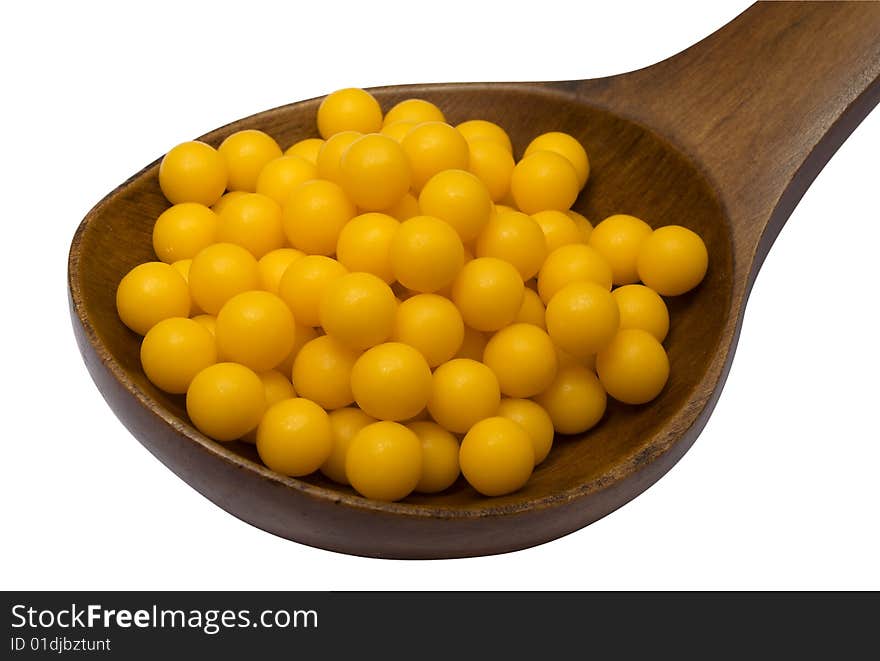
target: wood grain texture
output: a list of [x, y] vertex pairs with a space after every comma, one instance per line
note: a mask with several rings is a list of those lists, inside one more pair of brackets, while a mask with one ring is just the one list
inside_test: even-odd
[[[611, 404], [602, 423], [582, 438], [557, 437], [553, 451], [523, 490], [501, 498], [482, 498], [461, 480], [443, 495], [413, 496], [394, 505], [369, 501], [318, 476], [298, 480], [274, 474], [259, 463], [251, 446], [242, 443], [220, 444], [201, 435], [187, 421], [182, 398], [163, 394], [146, 381], [138, 361], [139, 338], [120, 324], [113, 299], [118, 281], [134, 265], [153, 258], [150, 239], [153, 221], [168, 204], [159, 191], [156, 161], [112, 192], [85, 217], [72, 242], [69, 264], [70, 305], [74, 329], [83, 358], [102, 395], [133, 435], [174, 472], [219, 506], [259, 528], [309, 545], [359, 555], [400, 558], [460, 557], [512, 551], [547, 541], [583, 527], [626, 503], [654, 483], [687, 451], [706, 423], [729, 368], [748, 290], [779, 229], [819, 170], [880, 98], [880, 3], [761, 3], [691, 49], [647, 69], [605, 79], [546, 83], [418, 85], [373, 90], [385, 110], [401, 99], [419, 95], [441, 105], [452, 123], [483, 117], [507, 127], [518, 155], [533, 136], [552, 129], [570, 132], [585, 144], [593, 162], [591, 180], [574, 207], [595, 221], [613, 213], [634, 213], [654, 225], [683, 224], [702, 234], [710, 251], [710, 267], [704, 282], [693, 292], [669, 301], [673, 327], [666, 342], [673, 376], [659, 399], [636, 408]], [[273, 135], [283, 147], [315, 133], [314, 118], [319, 98], [248, 117], [202, 137], [213, 145], [240, 128], [259, 128]]]

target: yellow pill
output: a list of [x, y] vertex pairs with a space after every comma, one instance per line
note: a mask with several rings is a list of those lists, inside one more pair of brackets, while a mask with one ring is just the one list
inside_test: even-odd
[[337, 261], [328, 257], [317, 255], [307, 255], [291, 263], [284, 273], [279, 283], [278, 293], [292, 311], [297, 323], [313, 327], [320, 325], [320, 302], [328, 285], [334, 280], [348, 273], [347, 269]]
[[421, 476], [414, 490], [423, 493], [437, 493], [445, 490], [455, 483], [460, 473], [459, 462], [459, 443], [456, 437], [436, 423], [428, 421], [416, 421], [405, 425], [420, 439], [422, 454], [422, 469]]
[[582, 230], [578, 228], [577, 223], [566, 213], [554, 210], [547, 210], [532, 214], [532, 218], [541, 228], [545, 238], [548, 255], [564, 245], [584, 243]]
[[202, 250], [193, 259], [189, 273], [189, 287], [194, 300], [203, 311], [216, 315], [224, 304], [231, 298], [240, 293], [259, 288], [260, 280], [258, 263], [251, 253], [241, 246], [229, 243], [216, 243]]
[[206, 328], [197, 322], [186, 318], [177, 317], [163, 320], [152, 327], [145, 336], [140, 351], [141, 364], [147, 377], [152, 383], [165, 392], [180, 394], [185, 393], [196, 374], [217, 361], [217, 355], [214, 338]]
[[216, 334], [216, 318], [214, 315], [204, 314], [200, 314], [190, 318], [194, 321], [198, 323], [210, 333], [213, 338]]
[[464, 337], [464, 326], [460, 313], [453, 303], [444, 297], [433, 294], [419, 294], [406, 300], [397, 307], [392, 338], [396, 341], [407, 344], [418, 350], [424, 357], [430, 367], [435, 367], [453, 358], [460, 348]]
[[671, 225], [656, 229], [642, 244], [637, 263], [638, 274], [643, 283], [663, 296], [677, 296], [691, 290], [701, 282], [708, 268], [708, 252], [701, 237], [689, 229], [679, 226]]
[[[186, 259], [184, 260], [179, 260], [171, 264], [172, 268], [176, 270], [184, 279], [189, 287], [189, 273], [193, 259]], [[192, 295], [190, 293], [190, 316], [198, 315], [203, 313], [196, 302], [192, 299]]]
[[175, 317], [188, 317], [190, 310], [190, 294], [187, 283], [179, 272], [171, 266], [162, 262], [148, 262], [135, 267], [124, 276], [117, 287], [116, 304], [119, 317], [126, 326], [140, 335], [144, 335], [156, 324], [164, 319]]
[[564, 211], [570, 208], [576, 199], [580, 188], [576, 172], [568, 160], [553, 151], [536, 151], [523, 158], [512, 171], [510, 189], [518, 209], [526, 213], [531, 214], [546, 210]]
[[441, 110], [434, 104], [425, 100], [413, 98], [399, 102], [386, 113], [384, 120], [384, 125], [387, 126], [402, 121], [411, 122], [417, 124], [428, 122], [445, 122], [446, 120]]
[[456, 128], [465, 138], [470, 143], [480, 140], [487, 140], [496, 144], [505, 149], [510, 155], [513, 151], [511, 141], [505, 130], [497, 124], [484, 120], [468, 120], [457, 125]]
[[610, 343], [619, 327], [619, 312], [616, 301], [606, 289], [591, 282], [579, 281], [567, 285], [557, 292], [547, 305], [546, 318], [548, 332], [554, 343], [564, 350], [581, 359], [596, 353]]
[[436, 368], [433, 377], [433, 386], [428, 407], [431, 417], [444, 428], [455, 433], [465, 433], [477, 422], [496, 413], [501, 397], [498, 379], [489, 367], [477, 361], [468, 359], [454, 359]]
[[307, 161], [316, 166], [318, 154], [325, 141], [320, 138], [308, 138], [299, 141], [287, 148], [284, 153], [285, 156], [296, 156], [302, 158]]
[[164, 195], [173, 204], [192, 202], [210, 206], [219, 200], [227, 186], [228, 175], [224, 159], [212, 146], [199, 141], [192, 141], [180, 144], [171, 149], [163, 158], [159, 170], [159, 184]]
[[461, 313], [465, 324], [475, 329], [483, 331], [494, 331], [510, 324], [515, 318], [522, 304], [524, 293], [524, 284], [518, 271], [509, 263], [493, 257], [478, 257], [464, 265], [453, 285], [452, 298]]
[[665, 302], [655, 291], [643, 285], [634, 284], [617, 288], [611, 293], [618, 305], [620, 313], [620, 329], [626, 329], [635, 328], [647, 331], [662, 343], [669, 331], [669, 315]]
[[571, 135], [560, 132], [549, 132], [536, 137], [526, 148], [523, 156], [528, 156], [533, 153], [541, 151], [548, 151], [556, 153], [569, 161], [577, 175], [579, 190], [583, 188], [588, 179], [590, 171], [590, 166], [587, 154], [581, 143]]
[[295, 358], [292, 370], [292, 382], [300, 396], [308, 398], [328, 410], [344, 407], [354, 402], [351, 385], [352, 370], [359, 356], [359, 352], [349, 348], [329, 336], [319, 336], [304, 345]]
[[247, 194], [247, 191], [229, 191], [221, 196], [219, 200], [210, 207], [215, 213], [219, 215], [224, 207], [233, 200]]
[[384, 213], [370, 212], [355, 217], [344, 226], [340, 233], [336, 250], [337, 258], [349, 271], [360, 271], [373, 274], [389, 284], [395, 281], [391, 257], [391, 244], [400, 224], [395, 218]]
[[381, 343], [389, 339], [392, 333], [397, 305], [392, 289], [383, 280], [369, 273], [357, 272], [344, 275], [328, 284], [319, 306], [321, 324], [328, 335], [333, 337], [351, 348], [363, 350]]
[[607, 400], [605, 391], [595, 374], [589, 369], [581, 365], [570, 365], [560, 369], [553, 383], [549, 388], [535, 398], [535, 402], [547, 411], [557, 432], [563, 434], [575, 434], [584, 432], [592, 428], [601, 420], [606, 408]]
[[376, 134], [370, 134], [362, 137], [353, 142], [343, 154], [340, 163], [340, 183], [348, 196], [359, 208], [373, 211], [387, 208], [397, 203], [409, 190], [411, 178], [410, 168], [405, 154], [399, 143], [388, 137]]
[[285, 239], [282, 223], [281, 208], [272, 198], [256, 193], [249, 193], [232, 201], [225, 205], [219, 217], [217, 232], [217, 241], [239, 245], [246, 249], [258, 260], [268, 252], [283, 247]]
[[403, 221], [422, 214], [416, 197], [411, 193], [406, 193], [398, 202], [387, 209], [384, 212], [402, 222]]
[[554, 295], [565, 286], [573, 282], [586, 281], [595, 283], [606, 289], [611, 290], [612, 276], [611, 267], [599, 253], [589, 246], [579, 243], [565, 245], [555, 250], [549, 254], [539, 272], [538, 279], [538, 291], [545, 304], [549, 302]]
[[330, 455], [332, 448], [332, 432], [327, 413], [319, 406], [306, 398], [289, 398], [276, 403], [267, 409], [257, 429], [257, 450], [261, 460], [272, 470], [283, 475], [298, 477], [308, 475], [317, 470]]
[[[297, 395], [288, 377], [276, 370], [270, 370], [258, 374], [264, 386], [264, 388], [267, 408], [280, 401], [296, 397]], [[252, 444], [256, 444], [256, 428], [242, 437], [242, 441]]]
[[514, 321], [517, 322], [531, 324], [540, 328], [546, 330], [545, 307], [539, 295], [532, 289], [525, 287], [524, 292], [523, 301], [519, 311]]
[[640, 329], [628, 329], [619, 331], [610, 344], [597, 354], [596, 367], [601, 383], [610, 396], [626, 404], [643, 404], [652, 400], [660, 394], [668, 379], [670, 368], [668, 358], [662, 346], [652, 334]]
[[554, 436], [554, 426], [549, 414], [537, 403], [528, 399], [516, 399], [506, 398], [501, 400], [498, 410], [497, 415], [509, 419], [521, 426], [528, 434], [532, 442], [535, 458], [535, 465], [541, 464], [548, 455], [552, 447]]
[[218, 149], [226, 164], [228, 175], [227, 189], [255, 192], [258, 177], [263, 168], [270, 162], [282, 156], [282, 151], [275, 140], [265, 132], [258, 130], [248, 129], [233, 133], [223, 141]]
[[327, 477], [335, 482], [345, 485], [349, 484], [345, 471], [346, 458], [352, 442], [359, 431], [368, 425], [377, 421], [356, 407], [346, 407], [329, 412], [329, 418], [333, 440], [331, 453], [319, 469]]
[[208, 207], [195, 203], [182, 203], [170, 207], [159, 216], [154, 225], [152, 239], [154, 251], [161, 261], [169, 263], [184, 259], [190, 259], [199, 251], [216, 241], [218, 224], [218, 215]]
[[469, 149], [469, 161], [468, 170], [481, 180], [487, 189], [492, 201], [500, 201], [509, 193], [511, 176], [515, 165], [512, 155], [505, 147], [489, 139], [477, 139], [468, 141]]
[[557, 359], [555, 346], [547, 332], [531, 324], [516, 323], [500, 330], [487, 342], [482, 361], [495, 373], [502, 393], [508, 397], [525, 398], [536, 395], [548, 388], [554, 379], [557, 371]]
[[464, 262], [464, 249], [458, 233], [448, 224], [437, 218], [429, 216], [416, 216], [401, 223], [392, 241], [391, 248], [391, 260], [394, 276], [404, 286], [412, 290], [425, 293], [435, 292], [449, 285], [459, 273]]
[[260, 284], [263, 289], [272, 293], [277, 294], [281, 278], [290, 264], [299, 259], [305, 256], [303, 252], [292, 248], [278, 248], [267, 253], [259, 259], [258, 264], [260, 279]]
[[463, 439], [460, 450], [460, 459], [461, 471], [468, 482], [475, 490], [486, 496], [499, 496], [514, 492], [523, 487], [531, 476], [535, 463], [534, 451], [532, 441], [527, 432], [518, 424], [504, 417], [495, 416], [485, 419], [475, 424]]
[[568, 210], [566, 213], [574, 222], [581, 234], [583, 244], [584, 243], [589, 243], [590, 237], [593, 230], [593, 227], [590, 221], [583, 215], [573, 210]]
[[439, 218], [453, 227], [458, 233], [463, 242], [469, 242], [475, 239], [487, 224], [492, 213], [493, 205], [486, 188], [480, 180], [472, 174], [463, 170], [450, 169], [440, 172], [432, 177], [424, 186], [419, 196], [419, 206], [424, 214]]
[[236, 363], [225, 362], [206, 367], [195, 376], [187, 392], [186, 405], [188, 415], [198, 430], [210, 438], [223, 442], [237, 440], [258, 426], [266, 407], [264, 386], [258, 375], [247, 367]]
[[382, 128], [383, 118], [381, 107], [376, 99], [367, 91], [355, 88], [346, 88], [334, 92], [326, 96], [322, 101], [317, 112], [317, 124], [320, 135], [325, 139], [341, 132], [353, 130], [363, 133], [377, 132]]
[[639, 278], [636, 266], [637, 259], [643, 242], [651, 235], [652, 229], [647, 223], [633, 216], [618, 213], [609, 217], [599, 223], [591, 233], [589, 245], [603, 256], [611, 267], [613, 285], [625, 285], [638, 282]]
[[272, 199], [279, 205], [284, 205], [291, 191], [304, 182], [318, 177], [316, 164], [297, 156], [282, 156], [266, 164], [260, 172], [256, 182], [256, 192]]
[[384, 125], [380, 133], [380, 134], [394, 140], [398, 143], [400, 143], [408, 132], [417, 125], [415, 122], [409, 121], [398, 121], [391, 124]]
[[292, 246], [310, 255], [331, 255], [335, 252], [340, 232], [346, 223], [357, 214], [356, 208], [339, 185], [327, 180], [315, 179], [304, 183], [292, 191], [283, 207], [282, 216], [284, 232]]
[[239, 294], [229, 299], [220, 310], [217, 316], [216, 338], [218, 351], [223, 360], [238, 362], [258, 372], [269, 370], [279, 365], [288, 355], [293, 347], [295, 329], [293, 316], [288, 307], [278, 296], [265, 291], [255, 290]]
[[466, 170], [469, 162], [469, 147], [463, 136], [453, 126], [437, 121], [430, 121], [418, 125], [409, 131], [401, 142], [401, 146], [406, 154], [411, 167], [413, 189], [419, 191], [435, 174], [449, 169]]
[[461, 346], [453, 358], [459, 358], [468, 359], [481, 362], [484, 350], [488, 340], [485, 334], [472, 328], [465, 326], [463, 340]]
[[368, 425], [358, 432], [350, 445], [346, 459], [346, 475], [353, 488], [364, 497], [382, 501], [397, 501], [409, 495], [418, 484], [422, 473], [422, 454], [421, 443], [417, 435], [405, 426], [395, 422], [382, 421]]
[[294, 345], [291, 351], [288, 355], [276, 369], [287, 376], [292, 378], [292, 372], [294, 361], [303, 347], [309, 342], [319, 336], [315, 328], [295, 323]]
[[345, 131], [334, 135], [323, 144], [317, 156], [316, 165], [319, 177], [328, 180], [338, 183], [341, 181], [341, 163], [344, 152], [356, 141], [365, 134], [355, 131]]
[[407, 420], [419, 414], [427, 404], [431, 393], [432, 379], [430, 368], [422, 355], [414, 348], [398, 342], [388, 342], [369, 349], [355, 363], [351, 375], [351, 386], [355, 401], [368, 414], [380, 420]]
[[545, 238], [541, 228], [530, 216], [516, 211], [495, 214], [478, 237], [476, 244], [476, 256], [481, 257], [492, 257], [504, 260], [515, 267], [523, 280], [528, 280], [537, 274], [547, 255]]
[[573, 365], [585, 367], [591, 371], [595, 371], [595, 354], [592, 354], [583, 358], [578, 358], [556, 346], [559, 369]]

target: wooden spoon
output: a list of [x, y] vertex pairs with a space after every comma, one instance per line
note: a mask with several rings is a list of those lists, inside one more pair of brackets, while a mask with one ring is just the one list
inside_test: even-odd
[[[74, 329], [84, 361], [103, 396], [131, 433], [175, 473], [222, 508], [264, 530], [306, 544], [347, 553], [388, 558], [445, 558], [499, 553], [535, 545], [579, 529], [619, 507], [652, 485], [687, 451], [701, 431], [721, 391], [732, 358], [747, 296], [761, 263], [786, 219], [818, 172], [880, 98], [880, 3], [771, 3], [755, 5], [715, 34], [671, 59], [629, 74], [581, 82], [416, 85], [372, 90], [386, 109], [401, 99], [420, 96], [439, 104], [453, 124], [471, 118], [487, 118], [508, 128], [518, 155], [533, 136], [549, 130], [569, 131], [585, 144], [592, 159], [592, 177], [576, 208], [594, 221], [620, 211], [647, 219], [652, 225], [683, 224], [702, 234], [710, 252], [710, 269], [702, 285], [687, 295], [669, 300], [673, 327], [667, 342], [672, 369], [669, 385], [657, 400], [640, 408], [611, 404], [602, 423], [582, 438], [557, 437], [553, 451], [522, 490], [502, 498], [483, 498], [461, 481], [446, 492], [390, 504], [367, 500], [318, 476], [301, 479], [284, 478], [263, 467], [250, 444], [220, 444], [201, 435], [187, 421], [183, 399], [161, 393], [145, 379], [138, 360], [139, 339], [119, 322], [114, 305], [116, 285], [130, 268], [151, 258], [151, 225], [167, 204], [158, 187], [156, 161], [121, 185], [90, 211], [74, 235], [69, 258], [70, 305]], [[318, 98], [264, 112], [221, 128], [201, 138], [216, 146], [233, 131], [249, 128], [265, 129], [284, 146], [314, 134]]]

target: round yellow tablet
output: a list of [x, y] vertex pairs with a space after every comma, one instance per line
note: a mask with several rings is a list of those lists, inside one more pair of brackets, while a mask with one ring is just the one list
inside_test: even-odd
[[269, 370], [280, 364], [288, 355], [293, 347], [295, 329], [293, 316], [288, 307], [278, 296], [261, 290], [255, 290], [239, 294], [229, 299], [220, 310], [217, 316], [216, 337], [218, 351], [223, 360], [238, 362], [258, 372]]
[[357, 272], [344, 275], [328, 284], [321, 301], [319, 309], [321, 323], [326, 333], [351, 348], [363, 350], [388, 340], [391, 336], [394, 325], [397, 303], [390, 287], [382, 280], [373, 274], [362, 272]]
[[294, 333], [294, 345], [291, 351], [288, 355], [276, 369], [291, 378], [294, 361], [303, 347], [309, 342], [319, 336], [315, 328], [296, 323], [295, 325], [296, 329]]
[[218, 149], [226, 164], [228, 175], [228, 189], [255, 192], [258, 177], [261, 171], [269, 162], [282, 156], [282, 152], [276, 141], [265, 132], [252, 129], [248, 129], [233, 133], [224, 140]]
[[436, 423], [428, 421], [418, 421], [407, 423], [406, 427], [416, 434], [421, 442], [422, 454], [422, 469], [421, 476], [414, 490], [423, 493], [437, 493], [445, 490], [455, 483], [460, 473], [459, 462], [459, 443], [456, 437]]
[[218, 151], [206, 143], [198, 141], [190, 141], [175, 146], [163, 157], [159, 170], [159, 184], [164, 195], [173, 204], [192, 202], [210, 206], [219, 200], [227, 186], [228, 176], [225, 161]]
[[344, 266], [332, 258], [319, 255], [307, 255], [291, 263], [285, 271], [279, 283], [278, 294], [292, 311], [297, 323], [313, 327], [320, 325], [320, 303], [328, 285], [334, 280], [349, 272]]
[[160, 321], [148, 331], [141, 345], [140, 353], [141, 363], [147, 377], [152, 383], [165, 392], [180, 394], [185, 393], [195, 375], [203, 369], [217, 362], [217, 354], [213, 335], [201, 324], [191, 319], [176, 317]]
[[566, 213], [574, 222], [581, 234], [582, 242], [585, 243], [589, 243], [590, 236], [593, 230], [593, 227], [590, 221], [583, 215], [573, 210], [568, 210]]
[[417, 125], [414, 121], [401, 120], [389, 124], [385, 124], [380, 132], [380, 134], [390, 138], [400, 143], [405, 136], [413, 127]]
[[283, 231], [292, 246], [310, 255], [331, 255], [335, 252], [339, 236], [343, 227], [357, 212], [356, 208], [339, 185], [331, 181], [316, 179], [303, 183], [292, 191], [282, 209]]
[[386, 114], [384, 120], [384, 125], [387, 126], [402, 121], [406, 121], [418, 124], [429, 122], [445, 122], [446, 120], [441, 110], [434, 104], [428, 101], [421, 99], [414, 98], [401, 101], [391, 108]]
[[350, 445], [346, 459], [346, 475], [353, 488], [364, 497], [382, 501], [397, 501], [409, 495], [418, 484], [422, 473], [422, 448], [418, 435], [403, 425], [395, 422], [381, 421], [364, 427], [356, 435]]
[[436, 368], [433, 377], [433, 386], [428, 407], [431, 417], [444, 428], [455, 433], [465, 433], [477, 422], [496, 413], [500, 400], [500, 389], [497, 378], [492, 370], [482, 363], [468, 359], [454, 359]]
[[638, 274], [643, 283], [663, 296], [677, 296], [691, 290], [701, 282], [708, 268], [708, 252], [702, 239], [694, 232], [681, 226], [671, 225], [656, 229], [641, 245], [637, 263]]
[[279, 205], [284, 205], [291, 191], [304, 182], [318, 177], [316, 164], [301, 157], [300, 156], [283, 156], [267, 163], [260, 172], [256, 182], [256, 192], [272, 199]]
[[527, 286], [524, 290], [523, 302], [517, 315], [514, 321], [524, 323], [532, 324], [546, 331], [545, 307], [540, 297], [535, 291]]
[[541, 227], [528, 215], [514, 211], [496, 213], [490, 220], [477, 239], [475, 248], [477, 257], [493, 257], [504, 260], [515, 267], [523, 280], [528, 280], [537, 274], [547, 255], [545, 238]]
[[[267, 408], [280, 401], [296, 397], [297, 395], [288, 377], [276, 370], [270, 370], [258, 374], [264, 386]], [[241, 440], [247, 443], [256, 444], [256, 428], [243, 436]]]
[[257, 430], [257, 450], [261, 459], [270, 469], [281, 474], [294, 477], [304, 476], [314, 472], [326, 461], [332, 450], [332, 432], [327, 413], [319, 406], [310, 400], [302, 398], [291, 398], [275, 403], [266, 410]]
[[583, 365], [570, 365], [559, 369], [554, 381], [549, 388], [535, 398], [536, 402], [547, 411], [557, 432], [563, 434], [573, 434], [585, 432], [595, 426], [601, 419], [604, 414], [607, 402], [605, 391], [595, 374]]
[[508, 262], [492, 257], [478, 257], [464, 265], [453, 285], [452, 298], [461, 313], [465, 324], [480, 331], [492, 331], [500, 329], [512, 322], [518, 313], [524, 296], [524, 284], [518, 271]]
[[198, 323], [210, 333], [213, 338], [216, 334], [216, 318], [214, 315], [204, 314], [201, 314], [191, 317], [192, 320]]
[[583, 281], [592, 282], [610, 291], [612, 284], [612, 273], [611, 268], [607, 262], [599, 253], [589, 246], [579, 243], [562, 246], [548, 255], [538, 274], [538, 292], [546, 305], [556, 293], [565, 286], [574, 282]]
[[264, 386], [258, 375], [247, 367], [236, 363], [224, 362], [206, 367], [194, 377], [187, 392], [186, 407], [190, 419], [199, 431], [217, 441], [231, 441], [240, 438], [255, 428], [259, 423], [266, 407]]
[[259, 259], [258, 264], [260, 279], [260, 284], [263, 289], [272, 293], [277, 294], [279, 285], [281, 278], [289, 265], [298, 259], [304, 256], [304, 252], [291, 248], [279, 248], [269, 252]]
[[314, 401], [325, 409], [330, 410], [347, 406], [355, 401], [351, 386], [351, 376], [353, 367], [359, 356], [359, 352], [347, 347], [330, 336], [323, 335], [311, 340], [302, 347], [294, 360], [292, 371], [292, 382], [299, 395]]
[[504, 148], [507, 152], [512, 154], [512, 143], [506, 131], [500, 125], [484, 120], [477, 119], [465, 121], [457, 125], [456, 128], [465, 138], [470, 143], [480, 140], [488, 140]]
[[543, 150], [554, 152], [565, 158], [572, 166], [577, 174], [579, 190], [583, 188], [589, 178], [590, 166], [587, 154], [583, 146], [577, 139], [570, 135], [562, 132], [549, 132], [536, 137], [526, 148], [524, 156]]
[[532, 441], [528, 434], [521, 426], [505, 417], [496, 416], [485, 419], [475, 424], [468, 432], [462, 442], [460, 450], [460, 463], [462, 473], [472, 487], [482, 494], [488, 496], [500, 496], [516, 491], [525, 485], [532, 473], [535, 462], [534, 451]]
[[419, 124], [408, 132], [401, 142], [401, 146], [406, 154], [411, 167], [413, 189], [419, 191], [435, 174], [449, 169], [466, 170], [469, 162], [469, 147], [463, 136], [453, 126], [437, 121], [432, 121]]
[[591, 282], [579, 281], [567, 285], [557, 292], [547, 305], [546, 318], [548, 332], [554, 343], [566, 351], [579, 358], [584, 358], [601, 350], [610, 343], [619, 327], [619, 311], [615, 300], [609, 291]]
[[411, 193], [406, 193], [398, 202], [387, 209], [383, 211], [401, 222], [422, 214], [416, 197]]
[[258, 263], [254, 256], [243, 247], [229, 243], [216, 243], [200, 251], [193, 259], [189, 273], [189, 287], [193, 299], [201, 309], [208, 313], [216, 315], [225, 302], [237, 294], [259, 288], [260, 280]]
[[317, 112], [317, 124], [320, 135], [325, 139], [341, 132], [353, 130], [363, 133], [377, 132], [381, 129], [383, 121], [382, 111], [378, 102], [370, 93], [358, 88], [346, 88], [334, 92], [326, 96], [322, 101]]
[[342, 177], [341, 172], [341, 164], [342, 156], [349, 146], [365, 135], [357, 131], [345, 131], [334, 135], [322, 145], [316, 159], [316, 167], [320, 178], [340, 183]]
[[659, 395], [666, 383], [670, 370], [668, 358], [662, 346], [652, 334], [640, 329], [627, 329], [620, 331], [609, 345], [599, 352], [596, 358], [596, 368], [603, 386], [610, 395], [619, 401], [629, 404], [645, 404]]
[[338, 261], [351, 271], [361, 271], [373, 274], [389, 284], [395, 281], [392, 265], [391, 252], [392, 241], [401, 223], [393, 217], [384, 213], [370, 212], [355, 217], [342, 228], [338, 240], [336, 252]]
[[360, 209], [374, 211], [388, 208], [397, 203], [409, 190], [411, 178], [410, 168], [406, 155], [398, 142], [386, 136], [375, 134], [368, 134], [354, 141], [343, 153], [340, 163], [340, 183], [348, 196]]
[[164, 319], [175, 317], [188, 317], [190, 312], [190, 292], [182, 275], [170, 265], [162, 262], [148, 262], [135, 267], [124, 276], [117, 287], [116, 304], [119, 317], [126, 326], [140, 335], [144, 335], [156, 324]]
[[463, 170], [447, 169], [431, 177], [423, 187], [419, 196], [419, 206], [423, 214], [439, 218], [453, 227], [464, 243], [474, 240], [480, 233], [489, 221], [493, 207], [488, 191], [483, 183], [474, 175]]
[[459, 235], [450, 225], [435, 217], [422, 215], [414, 217], [401, 223], [391, 242], [391, 263], [395, 278], [404, 286], [415, 291], [427, 293], [435, 292], [449, 285], [459, 273], [464, 262], [464, 249]]
[[536, 465], [540, 464], [548, 455], [552, 447], [554, 436], [554, 429], [553, 422], [549, 414], [537, 403], [529, 399], [518, 399], [506, 398], [501, 400], [498, 410], [497, 415], [509, 419], [518, 424], [527, 432], [533, 444]]
[[190, 259], [198, 252], [217, 240], [218, 215], [206, 205], [195, 203], [181, 203], [168, 208], [157, 219], [153, 228], [152, 240], [154, 251], [161, 261], [171, 263], [184, 259]]
[[548, 255], [564, 245], [584, 243], [583, 232], [578, 226], [576, 222], [568, 213], [554, 210], [547, 210], [532, 214], [532, 218], [541, 228], [544, 233]]
[[500, 201], [509, 193], [511, 176], [515, 165], [512, 155], [504, 146], [490, 139], [476, 139], [468, 141], [469, 149], [469, 161], [468, 170], [480, 179], [487, 189], [492, 201]]
[[[189, 272], [192, 263], [192, 259], [185, 259], [173, 262], [171, 265], [184, 279], [187, 283], [188, 287], [189, 279]], [[190, 317], [203, 313], [190, 294]]]
[[669, 331], [669, 314], [665, 303], [661, 297], [651, 289], [643, 285], [633, 284], [617, 288], [611, 293], [618, 305], [620, 313], [620, 329], [638, 328], [647, 331], [662, 343]]
[[487, 342], [482, 361], [496, 374], [501, 392], [509, 397], [526, 398], [539, 394], [549, 387], [555, 377], [557, 370], [557, 359], [555, 346], [547, 332], [531, 324], [515, 323], [500, 330]]
[[568, 160], [553, 151], [535, 151], [522, 159], [515, 167], [512, 173], [510, 189], [517, 208], [526, 213], [531, 214], [546, 210], [564, 211], [569, 209], [576, 200], [580, 188], [576, 171]]
[[435, 367], [453, 358], [461, 347], [464, 336], [464, 325], [460, 313], [453, 303], [444, 297], [433, 294], [420, 294], [407, 299], [398, 306], [394, 322], [393, 339], [416, 348], [424, 357], [430, 367]]
[[224, 207], [233, 200], [248, 193], [245, 191], [230, 191], [225, 193], [210, 207], [215, 213], [219, 215]]
[[431, 394], [432, 378], [430, 368], [421, 353], [408, 345], [397, 342], [389, 342], [370, 348], [359, 357], [352, 370], [351, 386], [355, 401], [366, 413], [380, 420], [407, 420], [419, 414], [427, 404]]
[[593, 230], [590, 236], [589, 245], [602, 255], [611, 267], [613, 284], [618, 285], [638, 283], [637, 260], [642, 244], [652, 233], [651, 227], [639, 218], [624, 214], [616, 214], [609, 217], [599, 223]]
[[282, 224], [281, 208], [272, 198], [256, 193], [248, 193], [229, 202], [220, 213], [217, 234], [218, 241], [240, 245], [246, 249], [258, 260], [268, 252], [283, 247], [285, 240]]
[[307, 138], [298, 141], [286, 149], [283, 155], [288, 156], [297, 156], [317, 166], [317, 160], [318, 154], [325, 141], [320, 138]]
[[346, 407], [329, 412], [329, 418], [333, 441], [331, 453], [319, 469], [327, 477], [337, 483], [347, 485], [349, 484], [345, 471], [345, 465], [349, 447], [359, 430], [377, 421], [356, 407]]
[[461, 358], [473, 360], [477, 362], [481, 362], [488, 339], [485, 334], [472, 328], [464, 326], [464, 335], [462, 343], [454, 358]]

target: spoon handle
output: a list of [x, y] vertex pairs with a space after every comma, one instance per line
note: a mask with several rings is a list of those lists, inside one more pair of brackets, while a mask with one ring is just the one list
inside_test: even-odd
[[760, 2], [707, 38], [679, 54], [645, 69], [604, 79], [569, 82], [559, 85], [589, 101], [648, 126], [671, 141], [701, 164], [717, 189], [731, 222], [737, 256], [747, 257], [749, 286], [777, 234], [810, 184], [842, 143], [880, 100], [880, 2]]

